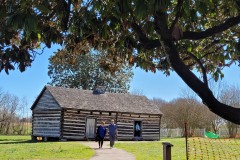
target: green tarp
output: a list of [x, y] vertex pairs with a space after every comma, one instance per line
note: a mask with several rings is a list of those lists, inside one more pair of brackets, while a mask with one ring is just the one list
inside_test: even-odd
[[219, 138], [219, 135], [212, 132], [205, 132], [205, 137], [212, 138]]

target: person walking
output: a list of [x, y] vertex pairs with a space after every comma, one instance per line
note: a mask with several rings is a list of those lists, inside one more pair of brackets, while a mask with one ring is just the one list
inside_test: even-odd
[[115, 124], [113, 119], [112, 118], [111, 123], [108, 127], [110, 142], [110, 148], [112, 149], [114, 145], [116, 139], [117, 133], [117, 125]]
[[140, 137], [140, 133], [141, 129], [139, 124], [137, 123], [136, 122], [135, 131], [135, 135], [138, 137]]
[[104, 125], [105, 125], [105, 123], [103, 120], [100, 125], [101, 126], [98, 126], [97, 130], [97, 134], [98, 140], [99, 148], [102, 148], [103, 143], [106, 133], [106, 129]]

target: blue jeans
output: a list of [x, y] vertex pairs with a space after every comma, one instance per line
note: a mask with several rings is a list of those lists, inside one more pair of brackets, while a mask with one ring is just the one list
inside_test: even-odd
[[116, 138], [115, 134], [113, 135], [110, 134], [109, 136], [110, 138], [110, 147], [113, 147], [115, 142], [115, 138]]

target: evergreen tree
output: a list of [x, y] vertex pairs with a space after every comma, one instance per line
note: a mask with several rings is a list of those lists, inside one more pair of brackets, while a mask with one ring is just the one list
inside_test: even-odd
[[75, 54], [67, 52], [66, 50], [59, 50], [55, 55], [50, 57], [49, 60], [50, 61], [48, 74], [52, 81], [48, 84], [55, 86], [59, 86], [92, 90], [97, 86], [103, 86], [107, 89], [105, 90], [111, 92], [116, 92], [127, 93], [129, 88], [129, 84], [133, 74], [131, 67], [125, 65], [118, 71], [111, 73], [103, 69], [100, 64], [102, 60], [106, 60], [104, 54], [99, 54], [99, 52], [93, 50], [86, 54], [76, 53]]

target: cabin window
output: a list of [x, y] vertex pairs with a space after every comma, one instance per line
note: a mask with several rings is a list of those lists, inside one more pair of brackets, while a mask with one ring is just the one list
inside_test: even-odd
[[142, 131], [142, 121], [134, 121], [134, 137], [141, 137]]
[[111, 112], [109, 112], [109, 116], [111, 116]]

